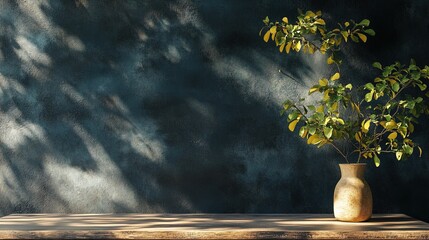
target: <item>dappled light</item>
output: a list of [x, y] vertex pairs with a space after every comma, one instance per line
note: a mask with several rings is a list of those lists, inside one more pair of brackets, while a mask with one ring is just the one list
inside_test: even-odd
[[[326, 67], [326, 55], [316, 54], [310, 58], [295, 55], [287, 60], [275, 49], [268, 48], [258, 36], [260, 20], [268, 12], [277, 14], [300, 7], [301, 3], [246, 1], [194, 1], [190, 0], [100, 1], [77, 0], [73, 1], [42, 0], [38, 1], [19, 1], [5, 0], [0, 2], [0, 215], [15, 213], [112, 213], [137, 212], [141, 213], [258, 212], [331, 212], [332, 188], [338, 176], [335, 156], [332, 150], [315, 151], [304, 148], [305, 140], [292, 140], [279, 113], [286, 96], [298, 99], [308, 95], [307, 89], [322, 75], [329, 75], [332, 70]], [[33, 223], [38, 228], [54, 226], [58, 220], [65, 227], [80, 227], [115, 222], [110, 227], [121, 229], [134, 229], [137, 223], [129, 218], [100, 219], [95, 215], [76, 216], [73, 224], [59, 215], [57, 220], [47, 218]], [[162, 228], [170, 224], [185, 229], [195, 227], [202, 229], [213, 219], [191, 216], [183, 221], [171, 215], [168, 219], [160, 215], [145, 216], [136, 214], [133, 218], [144, 221], [139, 226]], [[400, 175], [401, 168], [391, 163], [392, 173], [384, 176], [395, 184], [405, 178], [401, 190], [416, 179], [426, 188], [428, 163], [422, 161], [411, 166], [418, 179]], [[260, 222], [246, 222], [240, 219], [225, 219], [216, 230], [225, 230], [243, 222], [254, 228], [267, 223], [278, 229], [299, 224], [274, 217]], [[362, 67], [362, 58], [372, 57], [363, 55], [344, 69], [348, 71]], [[386, 190], [386, 199], [395, 194], [378, 178], [378, 188]], [[319, 225], [323, 229], [329, 222], [317, 222], [307, 219], [301, 226]], [[385, 199], [378, 203], [380, 211], [399, 209], [385, 203]], [[424, 204], [429, 197], [417, 189], [413, 194]], [[355, 74], [353, 81], [361, 81], [368, 74], [364, 71]], [[0, 227], [20, 222], [11, 215]], [[400, 229], [399, 225], [391, 224], [382, 227]]]

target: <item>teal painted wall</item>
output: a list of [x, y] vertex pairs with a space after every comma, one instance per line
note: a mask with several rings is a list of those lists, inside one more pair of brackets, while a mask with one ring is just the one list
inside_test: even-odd
[[[279, 117], [280, 104], [287, 98], [298, 98], [306, 95], [306, 89], [322, 76], [329, 75], [333, 70], [326, 67], [324, 56], [282, 55], [274, 47], [264, 43], [258, 35], [264, 17], [268, 15], [273, 19], [296, 16], [296, 8], [323, 10], [329, 25], [350, 18], [358, 19], [369, 18], [377, 34], [364, 45], [349, 44], [344, 50], [346, 57], [343, 76], [354, 82], [364, 82], [372, 79], [376, 73], [369, 64], [377, 60], [387, 64], [397, 60], [407, 62], [413, 56], [420, 65], [428, 64], [429, 6], [428, 1], [303, 1], [239, 0], [193, 1], [189, 0], [119, 1], [14, 1], [0, 0], [0, 213], [45, 212], [208, 212], [309, 213], [332, 212], [333, 189], [339, 177], [338, 164], [342, 159], [330, 148], [318, 150], [287, 130], [285, 120]], [[428, 126], [426, 118], [417, 129], [416, 139], [426, 151], [422, 157], [398, 163], [393, 157], [382, 158], [382, 167], [377, 169], [370, 163], [366, 178], [374, 191], [374, 212], [402, 212], [429, 221], [429, 195]], [[298, 80], [292, 80], [277, 72], [280, 68]]]

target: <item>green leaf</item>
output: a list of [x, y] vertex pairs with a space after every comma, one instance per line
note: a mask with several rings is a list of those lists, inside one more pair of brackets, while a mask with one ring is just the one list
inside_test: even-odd
[[292, 121], [298, 118], [299, 113], [296, 111], [292, 111], [294, 112], [291, 112], [288, 116], [289, 121]]
[[374, 157], [373, 158], [375, 166], [378, 167], [380, 166], [380, 160], [378, 156], [374, 153]]
[[371, 102], [373, 97], [373, 93], [374, 93], [372, 90], [370, 93], [369, 91], [366, 95], [365, 93], [365, 101], [367, 102]]
[[393, 91], [398, 92], [400, 88], [400, 86], [398, 82], [395, 82], [392, 86]]
[[426, 84], [417, 84], [417, 85], [420, 89], [422, 91], [426, 90], [427, 86]]
[[354, 42], [358, 43], [359, 41], [359, 39], [354, 35], [350, 35], [350, 37]]
[[378, 69], [382, 70], [382, 67], [381, 63], [377, 62], [375, 62], [371, 65], [374, 67]]
[[268, 24], [269, 22], [269, 18], [267, 15], [266, 17], [263, 21], [263, 23]]
[[324, 127], [323, 131], [324, 129], [324, 134], [328, 139], [331, 138], [333, 132], [333, 128], [325, 127]]
[[413, 147], [412, 147], [408, 145], [404, 145], [403, 147], [404, 151], [405, 154], [410, 155], [413, 153]]
[[365, 27], [369, 26], [370, 22], [371, 21], [367, 19], [363, 19], [358, 25], [367, 26]]
[[369, 90], [373, 90], [374, 89], [374, 85], [372, 83], [368, 83], [364, 85], [364, 88]]
[[311, 127], [310, 126], [308, 130], [309, 134], [313, 135], [314, 133], [315, 135], [316, 129], [316, 128], [312, 126]]
[[375, 31], [372, 29], [367, 29], [363, 31], [365, 32], [365, 33], [371, 36], [375, 36]]
[[292, 104], [290, 101], [285, 101], [283, 104], [283, 109], [285, 110], [289, 110], [291, 108]]

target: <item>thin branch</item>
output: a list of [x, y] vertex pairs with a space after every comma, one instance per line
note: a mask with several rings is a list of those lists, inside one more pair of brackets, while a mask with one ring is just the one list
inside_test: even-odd
[[332, 142], [329, 142], [337, 151], [346, 161], [348, 164], [349, 162], [347, 156]]

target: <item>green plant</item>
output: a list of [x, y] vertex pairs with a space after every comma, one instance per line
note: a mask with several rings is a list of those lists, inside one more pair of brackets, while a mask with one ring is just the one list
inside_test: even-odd
[[352, 42], [366, 42], [369, 36], [375, 36], [375, 31], [369, 28], [370, 22], [367, 18], [357, 23], [352, 20], [337, 24], [338, 28], [328, 29], [320, 11], [316, 12], [308, 11], [306, 13], [300, 12], [295, 23], [289, 23], [288, 18], [284, 17], [281, 22], [271, 22], [267, 16], [263, 21], [265, 25], [261, 30], [260, 34], [265, 42], [274, 41], [280, 52], [284, 52], [288, 54], [293, 51], [311, 54], [318, 52], [327, 55], [326, 59], [328, 65], [334, 66], [335, 72], [331, 77], [319, 79], [318, 83], [309, 89], [309, 94], [317, 94], [320, 100], [311, 105], [304, 104], [304, 98], [297, 101], [288, 100], [284, 102], [281, 115], [288, 113], [289, 130], [293, 131], [300, 125], [298, 133], [303, 138], [307, 139], [307, 143], [320, 146], [331, 145], [348, 163], [351, 156], [355, 154], [358, 163], [363, 158], [372, 158], [376, 166], [380, 165], [379, 155], [387, 153], [393, 153], [399, 161], [412, 155], [417, 147], [420, 157], [423, 150], [411, 138], [417, 119], [423, 114], [429, 114], [429, 110], [424, 98], [429, 97], [429, 92], [425, 92], [427, 88], [426, 82], [429, 78], [429, 67], [418, 67], [413, 59], [407, 66], [397, 62], [383, 67], [378, 61], [371, 65], [381, 72], [373, 81], [360, 86], [355, 86], [351, 83], [341, 83], [341, 67], [342, 62], [341, 45]]

